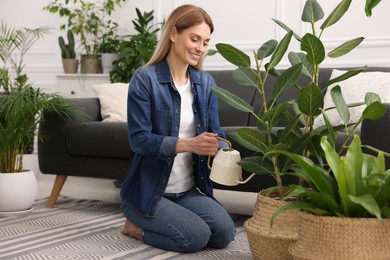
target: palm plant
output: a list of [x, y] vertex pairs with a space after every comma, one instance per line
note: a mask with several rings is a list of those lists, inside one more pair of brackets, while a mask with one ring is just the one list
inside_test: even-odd
[[28, 77], [24, 72], [24, 56], [36, 41], [49, 31], [41, 27], [36, 29], [22, 28], [21, 29], [9, 26], [3, 21], [0, 27], [0, 58], [3, 64], [0, 70], [0, 173], [20, 172], [23, 171], [23, 155], [32, 143], [36, 133], [37, 125], [43, 118], [43, 111], [50, 111], [65, 116], [75, 116], [84, 119], [84, 114], [73, 107], [62, 97], [56, 94], [50, 94], [43, 92], [38, 88], [34, 88]]

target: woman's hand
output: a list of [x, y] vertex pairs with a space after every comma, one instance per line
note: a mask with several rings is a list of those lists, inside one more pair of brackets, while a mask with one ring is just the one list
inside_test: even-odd
[[176, 151], [177, 153], [186, 152], [191, 152], [200, 155], [214, 156], [216, 153], [218, 149], [218, 134], [217, 134], [206, 132], [203, 133], [197, 136], [190, 138], [180, 138], [177, 143], [176, 147]]

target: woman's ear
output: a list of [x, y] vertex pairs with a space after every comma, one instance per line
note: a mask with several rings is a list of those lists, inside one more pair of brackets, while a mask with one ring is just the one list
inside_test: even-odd
[[170, 35], [170, 39], [172, 43], [173, 42], [174, 43], [176, 39], [177, 31], [176, 27], [174, 26], [171, 31]]

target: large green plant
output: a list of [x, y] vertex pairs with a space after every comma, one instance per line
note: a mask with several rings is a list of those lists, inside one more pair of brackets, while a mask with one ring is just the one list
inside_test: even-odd
[[73, 1], [67, 0], [54, 0], [44, 7], [43, 10], [47, 11], [53, 14], [56, 14], [67, 19], [66, 23], [60, 24], [60, 29], [64, 30], [67, 28], [71, 30], [80, 37], [81, 44], [84, 50], [86, 55], [97, 55], [99, 45], [102, 35], [107, 34], [112, 29], [110, 17], [115, 8], [126, 2], [128, 0], [112, 0], [96, 1], [74, 0]]
[[[321, 40], [324, 30], [338, 22], [347, 11], [352, 1], [348, 0], [342, 0], [327, 17], [317, 29], [317, 23], [324, 19], [324, 13], [317, 0], [307, 0], [304, 7], [301, 18], [302, 22], [309, 24], [312, 30], [301, 37], [281, 21], [273, 19], [278, 25], [287, 31], [286, 35], [279, 41], [272, 39], [264, 43], [258, 50], [253, 52], [253, 60], [242, 51], [228, 44], [220, 43], [216, 45], [218, 52], [228, 61], [238, 67], [233, 73], [233, 78], [238, 84], [256, 89], [261, 99], [261, 107], [259, 111], [237, 96], [219, 87], [213, 87], [212, 91], [223, 101], [242, 111], [250, 113], [257, 121], [257, 129], [249, 128], [242, 128], [230, 134], [232, 138], [245, 147], [253, 151], [255, 156], [244, 158], [238, 163], [247, 171], [262, 174], [270, 174], [274, 176], [278, 187], [283, 186], [282, 177], [290, 168], [293, 161], [283, 154], [269, 152], [276, 149], [289, 152], [307, 157], [316, 157], [316, 160], [321, 162], [323, 154], [319, 143], [322, 135], [328, 135], [332, 146], [336, 143], [336, 131], [345, 128], [347, 135], [346, 144], [361, 121], [349, 122], [349, 107], [358, 105], [369, 106], [365, 109], [383, 111], [383, 107], [376, 103], [364, 102], [357, 104], [345, 104], [339, 85], [332, 90], [332, 96], [335, 103], [335, 107], [344, 121], [344, 125], [332, 126], [324, 113], [324, 93], [329, 85], [345, 80], [365, 70], [366, 67], [351, 70], [336, 78], [329, 81], [323, 90], [318, 85], [320, 74], [320, 66], [326, 58], [338, 58], [348, 53], [360, 44], [364, 38], [360, 37], [348, 41], [335, 48], [327, 53]], [[281, 71], [277, 70], [277, 66], [286, 54], [293, 38], [300, 43], [300, 51], [290, 51], [287, 56], [292, 66]], [[298, 93], [298, 100], [283, 101], [283, 95], [289, 88], [294, 88]], [[323, 113], [326, 125], [314, 129], [314, 119]], [[276, 83], [271, 90], [264, 88], [271, 75], [277, 77]], [[308, 77], [309, 84], [299, 85], [301, 77]], [[281, 128], [276, 127], [282, 119], [288, 124]]]
[[294, 185], [290, 185], [291, 191], [290, 196], [300, 196], [301, 199], [293, 202], [279, 209], [273, 216], [272, 221], [279, 213], [289, 209], [296, 209], [303, 210], [318, 215], [322, 215], [344, 217], [355, 217], [366, 218], [364, 217], [390, 218], [390, 170], [385, 168], [384, 152], [379, 151], [376, 157], [362, 152], [362, 148], [361, 141], [358, 135], [354, 135], [354, 137], [346, 152], [345, 156], [340, 156], [328, 141], [325, 135], [321, 140], [321, 146], [325, 154], [327, 164], [326, 168], [319, 166], [308, 158], [303, 156], [286, 152], [281, 152], [290, 157], [297, 165], [294, 172], [291, 173], [299, 176], [309, 183], [312, 188], [310, 190]]
[[156, 28], [152, 23], [154, 18], [153, 11], [140, 13], [142, 12], [136, 7], [136, 12], [137, 16], [132, 22], [137, 33], [132, 35], [127, 35], [121, 38], [121, 42], [119, 48], [119, 53], [121, 58], [113, 62], [113, 68], [110, 72], [110, 78], [111, 82], [119, 82], [128, 83], [136, 69], [137, 69], [146, 63], [152, 56], [157, 44], [157, 32], [161, 29], [158, 27]]
[[[50, 94], [43, 92], [39, 89], [28, 86], [19, 91], [4, 92], [0, 92], [0, 173], [9, 173], [20, 172], [24, 170], [23, 165], [23, 156], [28, 148], [28, 144], [32, 143], [34, 137], [37, 133], [37, 124], [42, 120], [44, 120], [43, 111], [57, 113], [62, 116], [74, 116], [83, 119], [85, 115], [80, 111], [76, 110], [67, 100], [60, 96], [55, 94]], [[39, 136], [39, 138], [44, 138], [44, 136]]]
[[40, 27], [35, 29], [25, 28], [18, 28], [13, 26], [9, 26], [6, 22], [2, 21], [0, 25], [0, 59], [2, 63], [0, 70], [0, 91], [1, 87], [5, 91], [21, 90], [26, 87], [31, 86], [28, 77], [24, 72], [25, 64], [24, 59], [25, 55], [36, 42], [49, 32], [49, 29], [45, 27]]
[[75, 116], [81, 119], [85, 118], [84, 114], [73, 107], [62, 97], [55, 94], [48, 94], [33, 86], [24, 70], [25, 65], [24, 60], [25, 55], [35, 42], [48, 32], [48, 29], [41, 27], [36, 29], [22, 28], [17, 28], [2, 22], [0, 28], [0, 58], [3, 65], [0, 69], [0, 172], [4, 173], [15, 172], [19, 172], [23, 170], [23, 154], [29, 150], [36, 132], [38, 122], [43, 119], [42, 111], [50, 111], [65, 116]]

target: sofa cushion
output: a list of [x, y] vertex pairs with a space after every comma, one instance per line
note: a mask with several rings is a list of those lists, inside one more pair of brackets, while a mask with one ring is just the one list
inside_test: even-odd
[[[372, 72], [364, 72], [348, 79], [329, 86], [324, 98], [324, 108], [335, 107], [330, 94], [330, 90], [336, 85], [340, 85], [343, 96], [347, 104], [359, 102], [364, 102], [365, 93], [370, 92], [377, 93], [381, 98], [383, 102], [390, 102], [390, 73], [374, 71]], [[330, 109], [326, 113], [332, 125], [343, 125], [343, 122], [336, 109]], [[357, 122], [366, 106], [359, 106], [357, 107], [350, 108], [350, 123]], [[334, 69], [332, 73], [331, 78], [337, 77], [345, 73], [346, 71]], [[315, 127], [325, 124], [322, 116], [319, 116], [315, 121]], [[360, 130], [360, 126], [358, 126], [357, 131], [359, 134]]]
[[127, 122], [127, 103], [128, 83], [114, 83], [112, 84], [102, 84], [91, 86], [99, 99], [100, 104], [101, 114], [103, 121], [108, 122]]
[[87, 124], [79, 124], [69, 127], [66, 136], [66, 143], [68, 151], [71, 155], [86, 156], [120, 158], [129, 158], [130, 153], [127, 133], [127, 124], [123, 122], [91, 122]]

